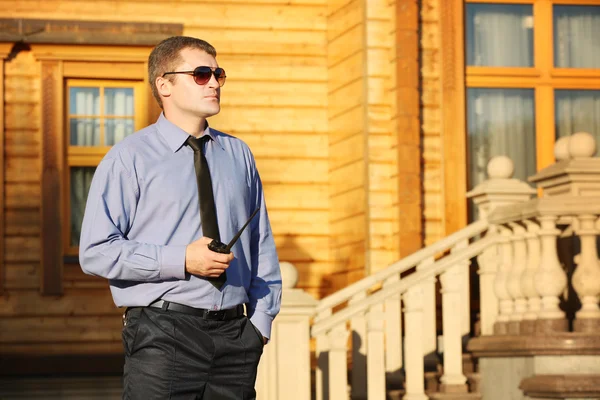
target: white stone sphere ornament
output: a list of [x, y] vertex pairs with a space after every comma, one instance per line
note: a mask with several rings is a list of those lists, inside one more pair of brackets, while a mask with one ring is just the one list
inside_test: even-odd
[[562, 137], [555, 142], [554, 150], [554, 154], [557, 161], [561, 161], [570, 159], [569, 144], [571, 138], [570, 136]]
[[569, 143], [569, 153], [572, 158], [589, 158], [594, 156], [596, 152], [596, 141], [594, 137], [589, 133], [585, 132], [580, 132], [572, 134]]
[[280, 267], [282, 278], [282, 288], [293, 288], [297, 286], [298, 280], [298, 272], [295, 266], [289, 262], [280, 262]]
[[503, 155], [499, 156], [495, 156], [491, 158], [487, 166], [487, 172], [490, 179], [509, 179], [513, 177], [514, 171], [514, 164], [512, 160], [506, 156]]

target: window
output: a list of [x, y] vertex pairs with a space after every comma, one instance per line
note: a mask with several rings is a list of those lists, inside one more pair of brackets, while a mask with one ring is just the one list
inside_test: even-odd
[[77, 255], [80, 231], [88, 192], [96, 166], [112, 146], [137, 130], [142, 128], [145, 122], [140, 109], [143, 105], [141, 100], [144, 87], [142, 82], [83, 80], [67, 80], [66, 89], [66, 132], [67, 156], [65, 206], [67, 221], [64, 234], [65, 255]]
[[548, 0], [529, 0], [504, 2], [493, 0], [465, 0], [465, 37], [468, 183], [469, 190], [486, 178], [486, 163], [495, 155], [507, 155], [515, 162], [515, 177], [523, 179], [554, 162], [553, 148], [556, 138], [580, 131], [590, 132], [600, 140], [600, 1]]

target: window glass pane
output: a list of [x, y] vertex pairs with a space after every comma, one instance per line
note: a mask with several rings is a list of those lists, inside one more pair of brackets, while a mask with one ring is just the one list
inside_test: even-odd
[[111, 146], [119, 142], [127, 136], [134, 132], [134, 119], [108, 119], [105, 121], [106, 131], [106, 143], [104, 144]]
[[94, 118], [70, 118], [70, 144], [74, 146], [96, 146], [100, 145], [100, 119]]
[[105, 115], [126, 116], [134, 116], [134, 93], [133, 88], [105, 88]]
[[72, 115], [84, 115], [82, 116], [100, 115], [100, 101], [99, 103], [100, 95], [99, 88], [79, 87], [69, 87], [69, 100], [70, 98], [69, 113]]
[[554, 30], [554, 66], [559, 67], [584, 68], [600, 68], [600, 6], [576, 6], [554, 5], [554, 12], [553, 20]]
[[[469, 188], [471, 189], [487, 179], [487, 164], [492, 157], [500, 155], [508, 156], [514, 162], [515, 178], [524, 180], [536, 172], [536, 147], [535, 136], [534, 89], [508, 89], [468, 88], [467, 93], [468, 167]], [[471, 206], [471, 220], [476, 219], [476, 210]]]
[[70, 170], [70, 195], [71, 223], [70, 225], [71, 231], [70, 246], [78, 246], [81, 232], [81, 226], [87, 198], [93, 175], [95, 171], [96, 167], [72, 167]]
[[533, 10], [532, 5], [488, 4], [468, 3], [466, 7], [466, 30], [467, 66], [532, 67], [534, 62], [533, 35]]
[[555, 97], [556, 138], [567, 136], [577, 132], [587, 132], [592, 134], [596, 139], [597, 143], [600, 143], [600, 90], [555, 90]]

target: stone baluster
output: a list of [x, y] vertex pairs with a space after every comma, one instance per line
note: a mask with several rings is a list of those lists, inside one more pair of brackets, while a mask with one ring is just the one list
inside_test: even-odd
[[[394, 295], [386, 299], [384, 303], [385, 321], [385, 337], [386, 355], [385, 359], [386, 365], [386, 375], [388, 383], [396, 386], [401, 384], [403, 378], [401, 372], [403, 364], [402, 358], [403, 354], [402, 343], [403, 345], [402, 330], [402, 320], [401, 295]], [[392, 284], [397, 283], [400, 279], [400, 274], [395, 274], [384, 281], [383, 287], [385, 288]]]
[[[494, 324], [498, 316], [498, 300], [494, 288], [494, 283], [500, 262], [499, 250], [497, 245], [492, 245], [476, 258], [479, 266], [478, 270], [480, 285], [480, 327], [481, 335], [492, 335], [494, 332]], [[488, 230], [486, 236], [494, 236], [498, 234], [498, 229], [495, 225], [491, 225]]]
[[368, 335], [367, 344], [368, 348], [367, 359], [367, 377], [368, 399], [386, 399], [386, 393], [385, 357], [384, 338], [384, 310], [383, 303], [370, 307], [368, 314]]
[[[490, 222], [490, 227], [486, 235], [500, 235], [503, 239], [501, 244], [490, 246], [478, 259], [480, 279], [481, 317], [481, 331], [483, 335], [498, 334], [506, 334], [508, 330], [508, 324], [514, 310], [514, 302], [507, 289], [508, 274], [512, 267], [511, 230], [507, 227], [499, 227]], [[510, 158], [503, 156], [496, 156], [491, 159], [487, 167], [489, 179], [480, 184], [467, 194], [478, 208], [480, 219], [487, 219], [491, 212], [498, 207], [521, 203], [529, 200], [536, 191], [524, 182], [512, 178], [514, 171], [514, 165]]]
[[463, 284], [464, 275], [460, 268], [464, 267], [459, 263], [441, 274], [440, 279], [442, 291], [443, 343], [443, 366], [444, 372], [440, 380], [442, 384], [441, 388], [443, 392], [456, 393], [460, 393], [467, 392], [466, 378], [462, 371], [462, 335], [461, 318], [456, 318], [457, 310], [462, 310], [461, 300], [462, 300], [461, 288]]
[[[330, 372], [329, 358], [330, 342], [327, 333], [323, 333], [316, 337], [316, 348], [315, 350], [317, 362], [317, 367], [315, 372], [316, 386], [316, 400], [329, 400], [329, 370]], [[320, 311], [315, 318], [315, 322], [323, 320], [332, 315], [332, 309], [325, 309], [327, 310]]]
[[567, 276], [559, 261], [557, 251], [557, 239], [560, 232], [556, 227], [557, 216], [548, 215], [539, 217], [541, 228], [539, 234], [541, 238], [541, 255], [540, 266], [535, 275], [535, 287], [541, 298], [541, 308], [536, 325], [536, 331], [542, 333], [566, 331], [568, 326], [565, 314], [559, 307], [560, 302], [559, 298], [565, 290], [567, 283]]
[[512, 231], [505, 226], [499, 226], [500, 234], [502, 238], [500, 244], [501, 263], [498, 270], [494, 284], [495, 293], [499, 301], [499, 314], [496, 322], [494, 326], [494, 334], [508, 334], [508, 325], [514, 310], [514, 303], [512, 298], [508, 291], [508, 286], [507, 284], [513, 261], [513, 251], [511, 241]]
[[511, 239], [513, 250], [513, 259], [512, 266], [508, 275], [506, 284], [508, 292], [513, 299], [514, 309], [510, 317], [508, 329], [508, 334], [520, 334], [520, 324], [527, 309], [527, 301], [522, 289], [522, 277], [527, 265], [527, 251], [525, 237], [526, 232], [524, 227], [520, 222], [510, 223], [513, 233]]
[[593, 215], [582, 215], [578, 217], [579, 223], [579, 227], [576, 233], [579, 235], [581, 244], [581, 253], [574, 258], [577, 266], [573, 275], [572, 280], [573, 286], [582, 304], [581, 308], [576, 314], [576, 319], [574, 325], [575, 331], [586, 332], [598, 332], [600, 329], [600, 309], [598, 303], [600, 296], [600, 264], [598, 258], [596, 243], [596, 238], [598, 231], [595, 226], [597, 217]]
[[347, 346], [349, 330], [346, 327], [346, 323], [341, 323], [330, 331], [328, 335], [329, 343], [329, 398], [332, 400], [344, 400], [349, 398], [347, 374]]
[[[438, 359], [436, 354], [437, 348], [437, 320], [436, 316], [437, 312], [436, 301], [436, 277], [433, 275], [423, 280], [421, 284], [423, 296], [422, 298], [423, 318], [423, 333], [422, 337], [423, 343], [423, 353], [426, 358], [426, 362], [437, 363]], [[427, 270], [435, 261], [434, 257], [429, 257], [417, 265], [417, 271]]]
[[[461, 336], [465, 337], [470, 334], [471, 326], [471, 322], [470, 291], [470, 259], [466, 259], [455, 265], [456, 270], [460, 277], [457, 281], [460, 285], [459, 292], [461, 297], [460, 302], [461, 307], [460, 312], [460, 322]], [[467, 248], [469, 244], [469, 240], [465, 240], [458, 243], [451, 249], [451, 253], [456, 253], [463, 249]]]
[[[357, 314], [351, 318], [352, 342], [352, 362], [351, 391], [353, 399], [367, 399], [367, 393], [367, 327], [366, 310]], [[349, 306], [359, 303], [368, 297], [364, 291], [353, 296], [349, 302]]]
[[424, 359], [422, 350], [423, 346], [423, 310], [422, 306], [423, 295], [421, 285], [412, 286], [403, 296], [405, 312], [406, 334], [405, 332], [406, 376], [406, 393], [402, 400], [429, 400], [424, 391]]
[[[264, 349], [259, 366], [255, 385], [258, 398], [262, 400], [275, 400], [283, 398], [287, 400], [304, 400], [311, 397], [310, 332], [310, 321], [314, 314], [317, 301], [310, 295], [303, 290], [295, 287], [298, 281], [298, 271], [291, 263], [283, 261], [280, 264], [282, 277], [283, 291], [281, 309], [272, 326], [270, 342]], [[281, 361], [281, 354], [285, 354], [285, 362]]]
[[527, 300], [527, 309], [523, 317], [520, 330], [522, 334], [533, 334], [535, 331], [535, 321], [537, 320], [541, 307], [541, 298], [535, 287], [535, 277], [540, 265], [540, 246], [539, 227], [538, 223], [531, 220], [525, 220], [524, 222], [527, 228], [526, 238], [527, 244], [527, 264], [526, 269], [522, 275], [521, 284], [522, 291]]

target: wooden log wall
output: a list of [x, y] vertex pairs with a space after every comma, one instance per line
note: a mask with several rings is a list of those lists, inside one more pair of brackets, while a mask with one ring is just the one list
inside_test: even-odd
[[366, 75], [366, 47], [365, 0], [333, 0], [329, 1], [327, 23], [327, 35], [328, 55], [327, 62], [329, 78], [328, 92], [329, 147], [331, 254], [334, 261], [332, 279], [333, 287], [342, 287], [355, 280], [361, 279], [365, 274], [368, 233], [367, 154], [367, 120], [365, 104], [367, 94]]
[[[228, 71], [228, 83], [223, 89], [222, 113], [210, 121], [212, 125], [247, 142], [253, 150], [263, 182], [280, 259], [294, 263], [299, 271], [299, 285], [317, 298], [333, 290], [328, 278], [333, 266], [330, 249], [329, 198], [329, 146], [327, 108], [327, 78], [326, 5], [324, 0], [272, 0], [252, 2], [234, 0], [225, 4], [212, 0], [200, 2], [150, 1], [44, 1], [22, 0], [16, 8], [13, 1], [0, 1], [2, 17], [13, 18], [172, 22], [184, 24], [184, 34], [205, 39], [217, 47], [219, 64]], [[84, 275], [78, 265], [65, 264], [63, 274], [63, 296], [41, 296], [40, 250], [42, 243], [40, 212], [42, 201], [40, 192], [41, 104], [41, 64], [30, 51], [23, 51], [5, 64], [5, 207], [4, 265], [5, 269], [4, 295], [0, 302], [0, 354], [48, 354], [109, 353], [121, 351], [119, 310], [114, 307], [106, 281]]]
[[[228, 81], [223, 89], [222, 112], [210, 124], [247, 142], [254, 153], [263, 181], [280, 260], [293, 262], [299, 270], [299, 286], [319, 298], [382, 268], [421, 247], [423, 236], [428, 243], [441, 238], [444, 230], [441, 148], [439, 42], [439, 0], [260, 0], [203, 1], [57, 1], [22, 0], [16, 9], [11, 1], [0, 0], [4, 18], [67, 19], [170, 23], [184, 23], [184, 34], [203, 38], [217, 47], [219, 64], [228, 71]], [[84, 275], [77, 264], [63, 266], [63, 296], [42, 296], [40, 262], [42, 243], [40, 212], [41, 206], [41, 65], [32, 52], [23, 51], [5, 64], [5, 180], [4, 295], [0, 304], [0, 352], [25, 354], [108, 353], [120, 351], [120, 322], [105, 281]], [[420, 50], [416, 44], [421, 29]]]
[[441, 99], [442, 95], [441, 74], [441, 0], [422, 0], [420, 13], [421, 23], [420, 51], [422, 84], [421, 93], [423, 179], [423, 200], [424, 236], [425, 246], [445, 237], [445, 212], [444, 189], [443, 149]]

